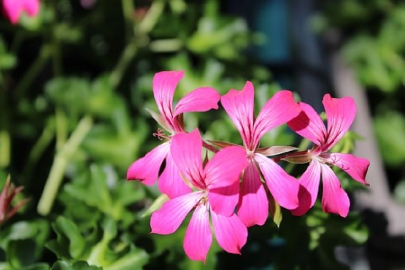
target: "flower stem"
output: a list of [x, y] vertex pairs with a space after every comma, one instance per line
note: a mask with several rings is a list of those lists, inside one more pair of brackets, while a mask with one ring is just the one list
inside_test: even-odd
[[165, 2], [161, 0], [154, 0], [150, 8], [145, 16], [139, 25], [138, 31], [143, 34], [147, 34], [153, 29], [160, 17], [164, 9]]
[[[10, 162], [11, 140], [9, 129], [9, 114], [7, 100], [7, 96], [5, 86], [0, 79], [1, 86], [0, 91], [0, 110], [1, 108], [0, 117], [0, 168], [4, 168], [8, 166]], [[2, 76], [0, 73], [0, 77]]]
[[[134, 28], [134, 36], [128, 40], [128, 42], [119, 60], [115, 67], [110, 74], [109, 81], [112, 88], [116, 88], [119, 84], [127, 68], [137, 53], [139, 48], [148, 44], [149, 39], [147, 35], [153, 28], [156, 24], [159, 18], [163, 11], [164, 7], [164, 2], [160, 0], [152, 1], [152, 4], [149, 10], [137, 28]], [[133, 16], [132, 14], [134, 7], [130, 0], [123, 0], [123, 10], [126, 20], [127, 28], [132, 27], [131, 23], [134, 24]], [[133, 31], [128, 31], [129, 33]]]
[[[298, 147], [298, 149], [307, 149], [310, 145], [311, 143], [312, 142], [306, 139], [302, 139]], [[288, 163], [284, 168], [287, 173], [291, 173], [294, 168], [297, 165], [294, 163]], [[288, 153], [285, 155], [289, 155]], [[302, 152], [301, 150], [300, 152]]]
[[204, 147], [208, 150], [212, 151], [213, 153], [217, 153], [219, 150], [213, 146], [209, 144], [204, 141], [203, 142], [203, 147]]
[[23, 178], [25, 182], [24, 185], [28, 186], [31, 182], [29, 184], [27, 180], [30, 176], [35, 165], [43, 153], [46, 148], [51, 142], [54, 136], [54, 129], [52, 121], [48, 121], [48, 123], [45, 127], [43, 131], [31, 150], [29, 154], [27, 164], [25, 167], [22, 176], [23, 174], [22, 180]]
[[135, 39], [131, 39], [133, 40], [129, 41], [122, 54], [117, 64], [114, 69], [110, 74], [109, 80], [111, 88], [114, 89], [117, 87], [121, 80], [128, 66], [137, 53], [138, 47], [135, 41]]
[[25, 73], [24, 77], [21, 79], [19, 83], [16, 87], [14, 91], [15, 96], [17, 100], [20, 100], [23, 96], [24, 98], [25, 93], [34, 80], [40, 72], [52, 54], [52, 50], [50, 46], [45, 44], [46, 45], [43, 45], [40, 52], [38, 56]]
[[93, 124], [93, 119], [88, 115], [83, 117], [80, 121], [78, 125], [67, 141], [63, 146], [57, 153], [51, 168], [51, 170], [45, 185], [44, 190], [38, 204], [37, 209], [38, 213], [42, 215], [46, 215], [50, 212], [65, 171], [69, 161], [72, 157], [75, 152], [90, 130]]
[[122, 0], [122, 3], [123, 15], [125, 19], [126, 29], [127, 39], [128, 41], [133, 34], [134, 32], [134, 16], [135, 8], [133, 0]]

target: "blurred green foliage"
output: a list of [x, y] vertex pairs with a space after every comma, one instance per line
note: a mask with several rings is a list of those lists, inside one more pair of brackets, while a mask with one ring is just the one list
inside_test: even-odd
[[[270, 220], [265, 226], [252, 228], [247, 244], [240, 256], [224, 253], [215, 242], [205, 264], [189, 260], [184, 253], [182, 244], [187, 221], [174, 234], [165, 236], [150, 234], [148, 210], [159, 195], [157, 186], [147, 187], [138, 182], [125, 181], [126, 171], [130, 164], [160, 142], [151, 135], [158, 126], [144, 108], [156, 109], [151, 89], [153, 73], [163, 70], [186, 70], [185, 77], [176, 89], [175, 100], [197, 87], [212, 86], [224, 95], [230, 89], [241, 89], [247, 79], [254, 82], [256, 93], [256, 105], [258, 110], [279, 88], [266, 68], [256, 64], [244, 52], [256, 39], [256, 35], [250, 32], [244, 20], [221, 12], [220, 1], [153, 0], [86, 1], [92, 5], [84, 6], [85, 1], [58, 0], [54, 1], [41, 1], [41, 12], [37, 18], [24, 17], [18, 26], [12, 26], [2, 18], [0, 27], [0, 187], [4, 185], [6, 172], [11, 172], [13, 182], [25, 186], [24, 195], [32, 199], [20, 213], [0, 227], [0, 269], [104, 269], [109, 270], [142, 269], [222, 269], [230, 267], [241, 269], [293, 269], [298, 267], [314, 269], [344, 269], [334, 256], [334, 248], [338, 245], [362, 245], [367, 239], [367, 230], [355, 213], [346, 219], [325, 214], [318, 205], [304, 217], [294, 217], [284, 210], [280, 229]], [[198, 113], [185, 115], [186, 129], [191, 130], [198, 126], [206, 138], [241, 143], [239, 134], [222, 110], [204, 114]], [[296, 139], [284, 126], [270, 132], [262, 141], [263, 145], [292, 145]], [[352, 151], [354, 136], [347, 135], [340, 145], [344, 151]], [[349, 190], [357, 188], [356, 183], [341, 172], [342, 185]]]
[[387, 0], [374, 0], [370, 1], [352, 0], [342, 1], [325, 1], [322, 5], [323, 12], [315, 20], [318, 30], [327, 31], [331, 29], [338, 29], [342, 37], [342, 43], [341, 52], [348, 62], [354, 69], [359, 80], [367, 91], [372, 110], [375, 132], [379, 145], [381, 154], [387, 170], [390, 182], [391, 188], [395, 189], [394, 194], [397, 199], [401, 201], [404, 196], [401, 192], [405, 175], [403, 168], [405, 163], [405, 145], [402, 138], [405, 131], [405, 109], [403, 105], [405, 101], [405, 36], [401, 34], [405, 31], [405, 3], [401, 1]]

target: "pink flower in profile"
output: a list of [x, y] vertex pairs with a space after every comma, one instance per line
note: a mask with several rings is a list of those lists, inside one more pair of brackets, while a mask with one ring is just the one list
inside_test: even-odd
[[291, 91], [280, 91], [273, 96], [264, 106], [255, 120], [254, 115], [254, 89], [252, 83], [248, 81], [241, 91], [231, 90], [221, 98], [221, 102], [224, 108], [239, 131], [241, 135], [246, 153], [244, 158], [248, 160], [249, 164], [245, 170], [240, 188], [240, 199], [238, 207], [238, 215], [243, 222], [248, 226], [252, 226], [256, 224], [263, 225], [268, 216], [268, 201], [265, 189], [262, 183], [260, 173], [262, 174], [270, 192], [279, 205], [287, 209], [295, 209], [298, 204], [298, 195], [299, 185], [297, 180], [289, 175], [275, 162], [266, 156], [268, 149], [260, 149], [259, 146], [260, 139], [270, 130], [289, 121], [298, 115], [301, 110], [298, 104], [294, 100]]
[[20, 201], [17, 205], [13, 207], [11, 206], [12, 202], [16, 195], [22, 191], [23, 190], [23, 186], [16, 187], [15, 188], [13, 184], [11, 184], [10, 175], [7, 179], [4, 187], [0, 194], [0, 225], [9, 219], [14, 215], [16, 214], [19, 209], [29, 201], [29, 199], [24, 199]]
[[3, 0], [3, 6], [6, 16], [8, 17], [12, 24], [17, 24], [23, 12], [26, 12], [27, 15], [31, 17], [35, 17], [38, 13], [40, 8], [40, 4], [39, 0]]
[[186, 182], [192, 187], [194, 191], [172, 199], [164, 203], [161, 209], [153, 213], [151, 219], [151, 232], [159, 234], [170, 234], [176, 231], [189, 212], [194, 208], [194, 212], [186, 231], [184, 242], [184, 251], [191, 260], [205, 260], [212, 242], [212, 235], [209, 219], [210, 215], [218, 244], [226, 251], [230, 253], [240, 254], [241, 247], [246, 243], [247, 235], [247, 228], [234, 212], [238, 199], [238, 187], [240, 174], [247, 164], [245, 151], [237, 146], [231, 146], [219, 151], [204, 166], [202, 159], [202, 140], [198, 130], [188, 133], [177, 133], [172, 140], [171, 154], [174, 160]]
[[164, 71], [155, 74], [152, 85], [154, 95], [160, 115], [150, 110], [152, 116], [170, 135], [166, 135], [160, 128], [154, 135], [165, 142], [153, 149], [143, 157], [134, 162], [129, 168], [127, 172], [127, 180], [139, 180], [148, 185], [153, 185], [159, 176], [159, 171], [164, 160], [166, 161], [165, 169], [160, 176], [159, 181], [159, 188], [161, 192], [172, 198], [189, 192], [190, 188], [186, 186], [184, 182], [181, 178], [170, 154], [170, 141], [172, 136], [180, 132], [185, 132], [183, 120], [183, 113], [190, 112], [202, 112], [218, 108], [219, 94], [215, 89], [207, 87], [198, 88], [184, 96], [176, 105], [174, 109], [172, 104], [175, 90], [179, 82], [184, 77], [184, 71]]
[[335, 153], [328, 152], [344, 135], [347, 132], [354, 120], [356, 112], [356, 105], [352, 97], [337, 98], [333, 98], [327, 93], [323, 99], [323, 103], [327, 117], [327, 129], [319, 116], [312, 107], [305, 103], [300, 103], [303, 112], [297, 117], [288, 123], [291, 129], [300, 135], [312, 141], [315, 145], [311, 150], [294, 156], [295, 152], [286, 158], [287, 161], [311, 162], [308, 167], [299, 180], [302, 187], [299, 193], [300, 206], [291, 212], [296, 215], [301, 215], [307, 212], [315, 203], [317, 197], [321, 176], [323, 185], [322, 205], [323, 211], [338, 214], [343, 217], [346, 217], [349, 211], [350, 203], [347, 193], [343, 190], [337, 177], [330, 167], [332, 165], [337, 166], [348, 173], [351, 177], [361, 183], [368, 185], [365, 179], [369, 164], [367, 159], [357, 157], [351, 154]]

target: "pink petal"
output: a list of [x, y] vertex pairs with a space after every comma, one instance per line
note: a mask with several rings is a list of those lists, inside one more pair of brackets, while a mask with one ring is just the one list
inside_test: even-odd
[[337, 98], [333, 98], [328, 94], [326, 94], [323, 99], [323, 102], [327, 116], [328, 132], [328, 144], [327, 148], [322, 149], [325, 151], [329, 150], [330, 148], [340, 140], [349, 129], [354, 120], [356, 113], [356, 105], [354, 99], [351, 97]]
[[36, 16], [38, 14], [40, 6], [39, 0], [25, 0], [23, 1], [24, 9], [30, 17]]
[[166, 165], [164, 170], [159, 179], [158, 184], [159, 190], [170, 198], [174, 198], [191, 192], [191, 188], [187, 186], [181, 176], [177, 167], [174, 163], [170, 153], [166, 156]]
[[193, 192], [173, 199], [171, 199], [163, 204], [162, 208], [152, 213], [150, 224], [151, 226], [151, 233], [161, 234], [165, 235], [170, 234], [177, 230], [180, 225], [184, 219], [191, 210], [194, 207], [198, 204], [203, 195], [202, 192]]
[[22, 11], [23, 11], [23, 3], [19, 0], [3, 0], [3, 6], [5, 13], [10, 20], [10, 21], [12, 24], [16, 24], [18, 21]]
[[174, 162], [182, 175], [189, 181], [194, 185], [199, 188], [205, 188], [205, 177], [202, 165], [202, 142], [200, 134], [197, 128], [193, 132], [189, 133], [179, 133], [173, 136], [171, 144], [171, 154]]
[[168, 123], [172, 123], [173, 118], [174, 118], [172, 110], [172, 103], [175, 91], [178, 84], [184, 75], [184, 71], [163, 71], [155, 74], [153, 80], [152, 86], [155, 99], [159, 110], [161, 114], [165, 119]]
[[201, 205], [196, 208], [186, 231], [183, 245], [185, 252], [190, 259], [195, 260], [200, 260], [205, 262], [205, 260], [212, 242], [212, 234], [210, 226], [209, 217], [209, 205]]
[[248, 163], [246, 155], [246, 151], [243, 147], [239, 146], [231, 146], [223, 149], [216, 153], [210, 161], [206, 164], [205, 169], [205, 174], [206, 178], [205, 181], [209, 189], [228, 186], [236, 182], [239, 182], [241, 172], [246, 167]]
[[203, 87], [194, 90], [183, 97], [177, 104], [174, 111], [174, 116], [187, 112], [203, 112], [207, 111], [211, 109], [218, 109], [218, 103], [220, 98], [220, 94], [214, 89], [209, 87]]
[[293, 215], [302, 215], [306, 213], [310, 208], [312, 208], [316, 201], [318, 194], [320, 180], [321, 174], [321, 167], [320, 163], [316, 160], [311, 162], [306, 170], [302, 175], [299, 180], [300, 187], [298, 196], [299, 198], [299, 206], [291, 211]]
[[235, 211], [236, 206], [238, 202], [239, 196], [239, 180], [233, 184], [229, 186], [212, 189], [209, 190], [208, 197], [209, 202], [211, 206], [212, 211], [222, 215], [231, 216]]
[[297, 180], [289, 175], [277, 164], [272, 160], [263, 155], [259, 154], [255, 154], [254, 159], [259, 166], [268, 187], [271, 193], [278, 204], [283, 207], [290, 210], [297, 208], [298, 204], [298, 198], [299, 184]]
[[215, 235], [218, 243], [223, 249], [229, 253], [240, 254], [240, 250], [246, 244], [248, 234], [246, 226], [242, 222], [236, 215], [229, 216], [225, 216], [217, 214], [211, 211], [211, 214]]
[[260, 179], [260, 175], [258, 170], [253, 162], [251, 162], [246, 169], [245, 169], [240, 191], [240, 198], [238, 208], [238, 216], [247, 227], [250, 227], [254, 225], [263, 225], [267, 219], [268, 215], [268, 202], [267, 195], [265, 191], [264, 187]]
[[301, 111], [301, 109], [297, 102], [295, 102], [293, 95], [291, 91], [284, 90], [278, 92], [270, 99], [266, 103], [258, 115], [254, 125], [254, 141], [253, 146], [258, 146], [260, 138], [264, 136], [265, 133], [276, 127], [286, 123], [291, 120], [298, 115]]
[[228, 93], [221, 97], [221, 103], [227, 113], [240, 133], [245, 146], [249, 148], [252, 141], [253, 129], [254, 102], [254, 88], [251, 82], [247, 81], [244, 87], [241, 91], [234, 90], [230, 90]]
[[343, 190], [340, 184], [339, 180], [335, 174], [329, 166], [325, 164], [321, 164], [322, 168], [323, 193], [322, 198], [322, 207], [325, 213], [326, 212], [338, 214], [343, 217], [346, 217], [349, 211], [350, 203], [347, 193]]
[[138, 180], [142, 181], [146, 185], [153, 185], [158, 177], [159, 172], [160, 168], [170, 149], [170, 143], [166, 142], [156, 147], [148, 153], [143, 157], [134, 162], [129, 168], [127, 172], [127, 180]]
[[302, 110], [302, 112], [295, 118], [288, 122], [288, 126], [294, 131], [301, 136], [308, 139], [314, 143], [319, 146], [323, 144], [326, 138], [327, 131], [323, 122], [316, 111], [309, 105], [305, 103], [301, 102], [299, 104]]
[[359, 182], [363, 184], [368, 185], [368, 184], [365, 178], [370, 164], [369, 160], [364, 158], [357, 157], [353, 155], [349, 154], [335, 153], [325, 153], [320, 156], [327, 158], [327, 161], [336, 166], [347, 172], [352, 178]]

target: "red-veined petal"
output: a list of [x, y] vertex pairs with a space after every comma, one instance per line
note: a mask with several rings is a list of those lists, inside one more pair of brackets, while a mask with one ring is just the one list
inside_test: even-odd
[[328, 94], [326, 94], [323, 99], [323, 103], [327, 117], [327, 125], [328, 135], [327, 148], [322, 149], [325, 151], [329, 150], [334, 145], [340, 140], [349, 129], [354, 120], [356, 113], [356, 105], [354, 99], [351, 97], [337, 98], [333, 98]]
[[195, 260], [200, 260], [205, 262], [205, 260], [212, 242], [212, 234], [210, 226], [209, 217], [209, 205], [199, 205], [195, 210], [186, 231], [183, 245], [185, 252], [190, 259]]
[[251, 82], [247, 81], [245, 85], [241, 91], [231, 89], [228, 93], [221, 97], [221, 103], [227, 113], [240, 133], [243, 141], [246, 147], [249, 147], [252, 141], [253, 129], [254, 105], [254, 88]]
[[267, 219], [269, 210], [268, 203], [267, 195], [265, 191], [264, 187], [260, 179], [260, 175], [258, 170], [252, 161], [245, 170], [243, 178], [240, 189], [240, 196], [238, 208], [238, 216], [247, 227], [250, 227], [254, 225], [263, 225]]
[[174, 116], [187, 112], [204, 112], [213, 109], [218, 109], [218, 103], [220, 98], [220, 94], [214, 89], [209, 87], [203, 87], [194, 90], [183, 97], [177, 104], [174, 111]]
[[161, 115], [166, 119], [166, 121], [172, 125], [173, 114], [172, 109], [172, 104], [175, 90], [178, 84], [184, 75], [184, 71], [163, 71], [155, 74], [154, 76], [152, 85], [154, 97]]
[[176, 231], [189, 212], [198, 204], [203, 195], [202, 192], [193, 192], [170, 200], [164, 203], [162, 207], [158, 210], [152, 213], [150, 224], [151, 226], [151, 233], [161, 234], [165, 235], [170, 234]]
[[348, 196], [341, 186], [340, 182], [336, 175], [329, 166], [325, 164], [321, 164], [322, 168], [321, 167], [323, 187], [322, 202], [322, 207], [325, 212], [333, 213], [338, 214], [343, 217], [346, 217], [348, 214], [350, 205], [350, 201]]
[[301, 136], [311, 141], [320, 147], [324, 143], [326, 139], [326, 135], [327, 131], [323, 122], [316, 111], [309, 105], [305, 103], [301, 102], [299, 104], [302, 110], [302, 112], [295, 118], [288, 122], [288, 126], [295, 132]]
[[254, 142], [253, 144], [256, 148], [259, 144], [260, 138], [264, 136], [265, 133], [276, 127], [286, 123], [291, 120], [295, 117], [301, 112], [301, 108], [295, 100], [291, 91], [284, 90], [278, 92], [271, 98], [267, 102], [261, 110], [257, 117], [255, 121], [254, 128]]
[[240, 249], [246, 244], [248, 232], [246, 227], [240, 219], [234, 214], [231, 216], [224, 216], [211, 211], [211, 214], [215, 235], [218, 243], [223, 249], [229, 253], [240, 254]]
[[346, 172], [355, 180], [365, 185], [369, 185], [366, 180], [366, 176], [370, 163], [368, 159], [357, 157], [351, 154], [335, 153], [325, 153], [320, 155], [323, 157], [328, 157], [327, 160], [330, 164], [337, 166]]
[[138, 180], [142, 181], [146, 185], [153, 185], [158, 177], [160, 168], [170, 149], [170, 143], [166, 142], [158, 146], [152, 150], [143, 157], [134, 162], [129, 168], [127, 172], [127, 180]]
[[165, 168], [160, 177], [158, 183], [159, 190], [170, 198], [174, 198], [191, 192], [191, 188], [187, 186], [181, 176], [177, 167], [174, 163], [172, 159], [170, 152], [166, 157], [166, 164]]
[[171, 143], [171, 154], [174, 162], [181, 173], [184, 177], [194, 185], [199, 188], [205, 188], [205, 177], [202, 165], [202, 142], [200, 134], [197, 128], [193, 132], [189, 133], [179, 133], [173, 136]]
[[259, 166], [265, 180], [268, 188], [271, 193], [278, 204], [283, 207], [290, 210], [297, 208], [298, 204], [298, 198], [299, 184], [297, 180], [291, 176], [286, 173], [279, 165], [272, 160], [263, 155], [259, 154], [255, 154], [254, 159]]
[[212, 189], [209, 190], [208, 197], [209, 202], [211, 206], [211, 210], [219, 214], [228, 216], [232, 215], [235, 211], [236, 206], [238, 202], [239, 196], [239, 181], [238, 181], [233, 183], [233, 184], [229, 186]]
[[206, 177], [205, 182], [209, 189], [228, 186], [236, 182], [239, 182], [240, 174], [244, 170], [248, 163], [246, 155], [246, 151], [243, 147], [239, 146], [230, 146], [223, 149], [216, 153], [210, 161], [206, 164], [205, 169], [205, 175]]
[[291, 210], [292, 214], [297, 215], [302, 215], [306, 213], [310, 208], [312, 208], [316, 201], [318, 194], [319, 187], [321, 175], [321, 164], [317, 160], [313, 160], [309, 165], [305, 172], [302, 175], [299, 180], [300, 187], [298, 195], [299, 199], [299, 206], [295, 209]]

